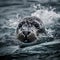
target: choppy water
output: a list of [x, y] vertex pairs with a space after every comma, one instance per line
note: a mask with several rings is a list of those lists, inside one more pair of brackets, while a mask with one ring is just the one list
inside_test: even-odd
[[[60, 11], [59, 11], [60, 9], [59, 4], [60, 6], [60, 2], [57, 2], [60, 0], [54, 0], [56, 1], [52, 0], [51, 2], [48, 0], [45, 1], [41, 0], [0, 0], [0, 56], [4, 56], [4, 60], [10, 60], [8, 59], [12, 60], [16, 59], [14, 60], [34, 60], [32, 59], [37, 60], [52, 60], [50, 59], [55, 60], [60, 60], [60, 45], [59, 47], [60, 43]], [[25, 44], [22, 45], [25, 46], [24, 48], [21, 48], [19, 47], [20, 43], [16, 38], [16, 34], [15, 31], [19, 22], [21, 18], [25, 17], [26, 16], [36, 16], [40, 18], [43, 22], [45, 26], [48, 33], [48, 37], [44, 37], [40, 38], [40, 42], [38, 44], [32, 45], [29, 46], [27, 43], [26, 47]]]

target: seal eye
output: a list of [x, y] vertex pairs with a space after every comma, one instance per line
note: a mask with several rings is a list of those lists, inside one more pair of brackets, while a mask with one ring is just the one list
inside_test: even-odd
[[36, 28], [39, 29], [39, 24], [35, 22], [33, 23]]
[[39, 28], [39, 25], [37, 24], [34, 25], [36, 26], [34, 27]]
[[19, 28], [22, 27], [22, 23], [21, 22], [18, 26]]
[[18, 26], [19, 28], [22, 27], [23, 24], [25, 24], [24, 20], [23, 22], [21, 22]]

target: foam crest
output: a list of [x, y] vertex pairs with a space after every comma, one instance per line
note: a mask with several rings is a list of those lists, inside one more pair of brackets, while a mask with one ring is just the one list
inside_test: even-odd
[[[49, 8], [42, 6], [38, 4], [39, 5], [34, 6], [36, 5], [33, 5], [35, 9], [35, 10], [35, 12], [30, 15], [32, 16], [36, 16], [40, 18], [43, 22], [45, 25], [50, 24], [54, 22], [54, 19], [59, 18], [60, 18], [60, 14], [59, 14], [54, 11], [56, 8], [52, 8], [51, 5]], [[40, 9], [36, 10], [38, 7]]]
[[60, 14], [56, 13], [55, 10], [57, 8], [53, 8], [50, 6], [51, 7], [46, 7], [42, 6], [39, 4], [37, 5], [33, 5], [34, 9], [35, 7], [35, 12], [30, 15], [32, 16], [36, 16], [41, 19], [44, 24], [45, 28], [46, 26], [46, 31], [48, 31], [48, 34], [52, 37], [53, 36], [52, 33], [53, 32], [56, 30], [52, 30], [51, 27], [53, 27], [53, 26], [56, 20], [57, 23], [57, 19], [59, 19], [60, 18]]

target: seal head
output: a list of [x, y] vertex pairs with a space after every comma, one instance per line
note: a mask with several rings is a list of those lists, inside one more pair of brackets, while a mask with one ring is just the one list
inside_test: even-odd
[[38, 38], [39, 34], [41, 34], [45, 32], [45, 29], [42, 21], [38, 18], [34, 16], [35, 17], [30, 17], [32, 16], [23, 18], [21, 22], [19, 22], [16, 32], [17, 36], [17, 39], [21, 41], [22, 42], [26, 43], [30, 43], [36, 41]]

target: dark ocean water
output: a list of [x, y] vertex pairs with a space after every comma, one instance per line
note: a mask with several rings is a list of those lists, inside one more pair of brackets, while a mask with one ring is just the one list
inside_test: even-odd
[[[44, 0], [46, 1], [42, 0], [0, 0], [0, 58], [1, 56], [0, 60], [34, 60], [32, 59], [37, 60], [60, 60], [60, 1], [58, 0]], [[16, 39], [16, 30], [18, 23], [21, 18], [25, 17], [26, 16], [36, 16], [40, 18], [43, 22], [45, 25], [47, 32], [48, 30], [48, 35], [49, 36], [45, 37], [40, 38], [40, 39], [39, 43], [28, 45], [30, 44], [21, 44], [25, 47], [21, 48], [20, 47], [21, 43]]]

